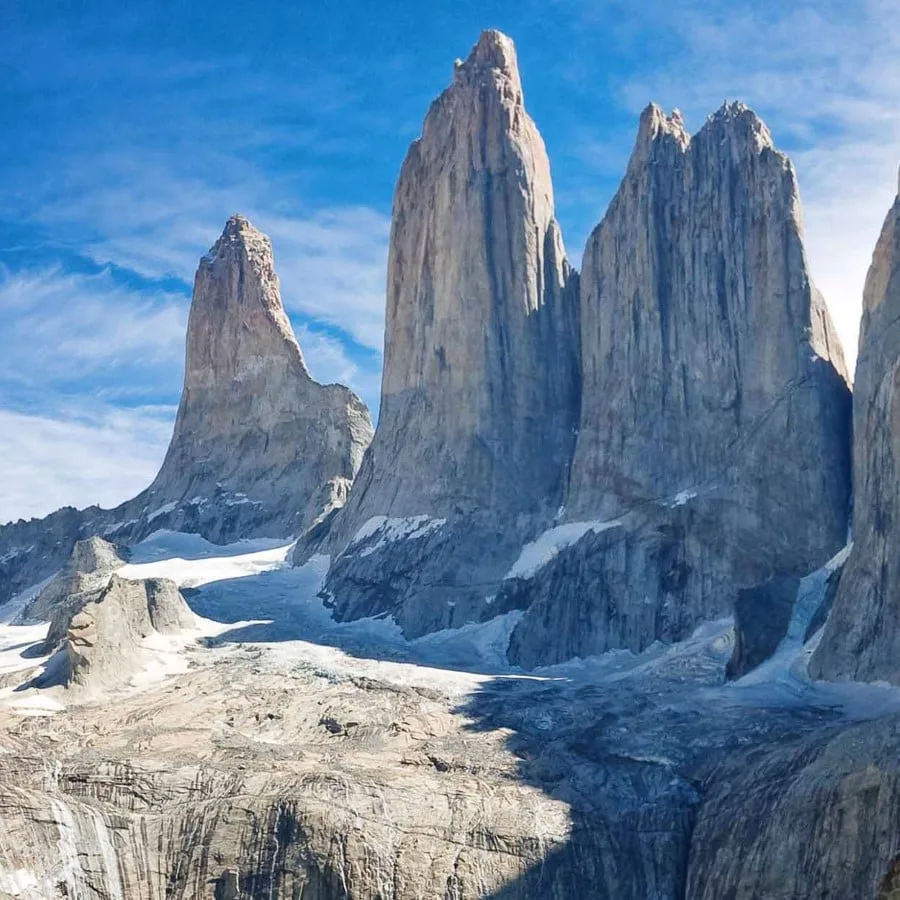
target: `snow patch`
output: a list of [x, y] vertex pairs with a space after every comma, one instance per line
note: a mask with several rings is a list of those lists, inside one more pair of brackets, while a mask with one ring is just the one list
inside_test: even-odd
[[196, 587], [218, 581], [249, 577], [265, 572], [290, 566], [290, 557], [294, 544], [290, 543], [270, 550], [246, 553], [241, 555], [195, 559], [186, 559], [182, 557], [167, 558], [145, 563], [130, 563], [119, 569], [117, 574], [129, 580], [140, 580], [150, 578], [164, 578], [175, 582], [178, 587]]
[[113, 523], [107, 526], [103, 531], [103, 535], [106, 536], [113, 534], [126, 529], [134, 525], [138, 525], [139, 519], [131, 519], [124, 522], [118, 523]]
[[34, 873], [24, 869], [12, 870], [0, 869], [0, 893], [10, 895], [15, 898], [24, 897], [41, 897], [40, 891], [35, 890], [40, 887], [40, 883]]
[[389, 543], [401, 540], [413, 540], [423, 537], [444, 526], [447, 520], [443, 518], [433, 518], [427, 515], [421, 515], [410, 517], [395, 517], [375, 516], [366, 521], [355, 534], [349, 546], [358, 544], [378, 534], [378, 540], [373, 544], [366, 547], [360, 552], [360, 556], [364, 557], [376, 552]]
[[172, 512], [177, 508], [177, 503], [173, 501], [161, 506], [148, 515], [146, 519], [148, 524], [157, 518]]
[[564, 549], [576, 543], [588, 533], [599, 533], [622, 525], [621, 519], [605, 521], [574, 522], [556, 526], [544, 532], [533, 541], [523, 546], [519, 557], [504, 577], [504, 580], [515, 578], [526, 579], [533, 577], [538, 571], [549, 563]]
[[670, 508], [674, 508], [685, 505], [687, 503], [698, 496], [698, 491], [691, 489], [687, 489], [678, 492], [671, 500], [665, 504]]
[[65, 706], [46, 694], [35, 693], [20, 699], [12, 700], [6, 704], [15, 711], [23, 715], [40, 716], [46, 716], [65, 711]]

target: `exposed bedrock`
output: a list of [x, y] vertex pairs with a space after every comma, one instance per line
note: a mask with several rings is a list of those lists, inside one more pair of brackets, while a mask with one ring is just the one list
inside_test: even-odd
[[[336, 559], [328, 583], [339, 617], [355, 616], [379, 592], [406, 632], [415, 634], [459, 618], [450, 604], [478, 605], [502, 576], [522, 542], [550, 521], [562, 499], [578, 413], [577, 279], [567, 263], [554, 211], [549, 164], [543, 141], [525, 109], [513, 43], [496, 31], [484, 32], [467, 60], [456, 65], [452, 83], [429, 109], [421, 136], [409, 149], [395, 192], [388, 267], [385, 357], [379, 425], [347, 505], [336, 518], [325, 545]], [[422, 516], [442, 524], [412, 540], [383, 540], [375, 552], [358, 539], [381, 516], [398, 527]], [[299, 559], [310, 552], [301, 544]]]
[[512, 658], [529, 665], [565, 658], [553, 636], [552, 622], [566, 621], [582, 655], [622, 646], [639, 651], [654, 641], [684, 638], [704, 619], [731, 614], [737, 591], [778, 575], [799, 577], [818, 568], [845, 544], [849, 501], [850, 396], [841, 350], [822, 299], [810, 280], [803, 244], [797, 181], [790, 161], [775, 149], [766, 126], [744, 105], [731, 103], [714, 114], [694, 137], [687, 135], [678, 112], [668, 117], [653, 105], [644, 112], [627, 174], [603, 221], [588, 241], [580, 283], [583, 387], [580, 424], [563, 522], [623, 520], [620, 530], [564, 548], [552, 566], [513, 589], [527, 610], [512, 641]]
[[817, 677], [832, 679], [884, 680], [900, 684], [900, 487], [900, 305], [900, 197], [888, 213], [873, 256], [864, 291], [860, 341], [854, 389], [854, 544], [823, 639], [809, 666]]

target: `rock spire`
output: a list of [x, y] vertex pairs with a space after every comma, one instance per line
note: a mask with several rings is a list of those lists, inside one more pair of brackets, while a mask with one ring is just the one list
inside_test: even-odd
[[171, 442], [160, 471], [148, 489], [115, 509], [63, 509], [43, 519], [0, 526], [0, 605], [63, 567], [76, 542], [99, 534], [125, 547], [160, 529], [196, 532], [217, 543], [258, 536], [289, 537], [313, 528], [343, 504], [373, 431], [369, 412], [361, 400], [343, 385], [321, 385], [311, 378], [283, 307], [270, 240], [241, 215], [230, 217], [220, 238], [201, 260], [197, 271], [188, 326], [184, 386]]
[[198, 266], [188, 326], [184, 388], [171, 443], [158, 476], [142, 498], [152, 513], [173, 504], [172, 516], [182, 530], [198, 531], [215, 540], [255, 534], [299, 534], [343, 502], [373, 431], [368, 411], [360, 400], [343, 385], [319, 385], [310, 376], [282, 304], [271, 244], [245, 217], [237, 215], [228, 220], [222, 235]]
[[[377, 542], [377, 523], [414, 519], [433, 523], [418, 541], [380, 541], [377, 555], [358, 542], [332, 570], [330, 585], [340, 615], [368, 614], [376, 592], [410, 633], [466, 620], [484, 597], [484, 586], [504, 573], [511, 549], [536, 522], [550, 518], [561, 499], [577, 421], [578, 373], [576, 279], [565, 258], [560, 231], [555, 220], [549, 162], [541, 136], [525, 109], [514, 46], [506, 35], [485, 31], [466, 60], [456, 64], [451, 84], [430, 107], [421, 136], [409, 149], [395, 192], [388, 267], [385, 357], [379, 426], [347, 508], [338, 519], [331, 546], [335, 555], [345, 550], [363, 528]], [[418, 561], [412, 581], [407, 575], [413, 543], [431, 562]]]
[[624, 646], [639, 651], [656, 639], [673, 640], [687, 636], [702, 621], [729, 614], [738, 590], [777, 575], [801, 576], [823, 565], [845, 542], [849, 496], [849, 394], [842, 353], [824, 303], [810, 278], [803, 242], [797, 179], [789, 159], [775, 149], [768, 129], [745, 104], [723, 105], [692, 138], [678, 113], [668, 116], [653, 104], [641, 116], [636, 145], [624, 179], [605, 216], [587, 243], [580, 283], [582, 386], [581, 419], [564, 515], [567, 523], [617, 521], [617, 528], [594, 529], [527, 584], [510, 586], [516, 605], [531, 604], [512, 639], [512, 656], [527, 666]]

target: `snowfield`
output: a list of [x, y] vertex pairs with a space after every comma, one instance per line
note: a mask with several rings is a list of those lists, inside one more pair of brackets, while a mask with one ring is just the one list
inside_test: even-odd
[[[123, 578], [170, 578], [182, 589], [196, 617], [196, 627], [174, 635], [156, 635], [145, 641], [140, 658], [134, 659], [130, 690], [141, 690], [199, 666], [213, 665], [253, 653], [254, 665], [268, 671], [288, 673], [298, 667], [320, 671], [324, 677], [368, 677], [392, 683], [438, 689], [447, 695], [462, 696], [497, 678], [515, 678], [562, 685], [603, 684], [624, 696], [650, 692], [658, 702], [691, 706], [819, 707], [855, 718], [870, 718], [900, 709], [900, 689], [883, 685], [813, 683], [806, 675], [806, 663], [819, 635], [804, 646], [801, 639], [815, 610], [814, 594], [841, 556], [804, 580], [788, 635], [772, 659], [737, 682], [725, 683], [723, 672], [733, 644], [733, 621], [725, 619], [702, 626], [688, 639], [674, 645], [655, 644], [639, 655], [619, 650], [526, 673], [509, 666], [505, 655], [509, 636], [522, 614], [516, 611], [488, 621], [407, 641], [391, 618], [381, 617], [345, 623], [334, 622], [320, 594], [329, 559], [318, 555], [302, 568], [290, 566], [292, 544], [284, 541], [245, 541], [226, 546], [215, 546], [197, 536], [162, 531], [151, 536], [133, 549], [131, 562], [117, 571]], [[7, 607], [0, 629], [0, 704], [26, 715], [51, 715], [65, 709], [66, 693], [60, 689], [23, 688], [17, 674], [27, 681], [48, 659], [34, 657], [34, 648], [46, 635], [47, 625], [9, 625], [17, 610]], [[616, 522], [559, 525], [525, 547], [509, 577], [526, 577], [562, 548], [590, 531], [616, 527]], [[18, 609], [37, 593], [38, 585], [16, 598]], [[404, 532], [411, 537], [426, 522]]]

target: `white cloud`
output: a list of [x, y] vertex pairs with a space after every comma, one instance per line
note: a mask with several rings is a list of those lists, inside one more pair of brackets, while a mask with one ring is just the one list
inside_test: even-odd
[[[678, 5], [652, 0], [627, 12], [647, 37], [665, 32], [674, 44], [665, 52], [643, 59], [639, 74], [618, 87], [620, 102], [635, 114], [651, 100], [682, 109], [695, 127], [726, 99], [744, 99], [766, 119], [779, 146], [787, 150], [796, 164], [805, 208], [806, 239], [813, 276], [828, 302], [851, 363], [855, 358], [863, 285], [880, 226], [897, 189], [896, 173], [900, 155], [900, 32], [896, 27], [896, 5], [886, 0], [867, 0], [851, 4], [822, 0], [785, 4], [694, 0]], [[566, 8], [584, 11], [594, 7], [580, 3]]]
[[[114, 264], [155, 280], [170, 275], [190, 285], [200, 257], [217, 239], [229, 215], [240, 211], [272, 238], [284, 301], [288, 310], [340, 328], [362, 345], [381, 352], [383, 339], [385, 272], [390, 219], [366, 206], [333, 206], [301, 213], [284, 209], [284, 186], [234, 159], [218, 161], [218, 169], [225, 177], [206, 179], [177, 173], [172, 159], [132, 155], [126, 158], [109, 156], [99, 161], [71, 160], [66, 197], [46, 197], [30, 217], [61, 239], [76, 242], [80, 250], [101, 265]], [[102, 182], [95, 179], [93, 173], [102, 170]]]
[[0, 388], [18, 385], [50, 392], [61, 383], [110, 386], [112, 373], [120, 390], [132, 382], [140, 393], [148, 382], [153, 382], [156, 394], [176, 391], [180, 386], [188, 303], [185, 296], [152, 289], [138, 289], [119, 284], [108, 271], [95, 274], [66, 273], [57, 266], [42, 269], [15, 271], [0, 267], [0, 337], [5, 351], [0, 356]]
[[54, 414], [36, 415], [0, 410], [0, 457], [3, 461], [0, 483], [0, 523], [21, 517], [43, 516], [64, 505], [86, 506], [97, 503], [110, 508], [136, 494], [150, 483], [161, 462], [171, 434], [174, 409], [153, 407], [131, 409], [97, 407], [61, 410]]

